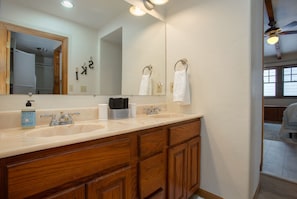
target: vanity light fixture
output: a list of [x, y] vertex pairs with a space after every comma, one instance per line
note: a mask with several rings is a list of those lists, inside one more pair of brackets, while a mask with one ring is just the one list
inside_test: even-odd
[[168, 2], [170, 0], [143, 0], [143, 3], [146, 9], [151, 10], [156, 6], [154, 5], [162, 5]]
[[61, 5], [67, 8], [72, 8], [74, 6], [72, 2], [68, 0], [63, 0], [62, 2], [61, 0]]
[[146, 14], [146, 12], [145, 12], [141, 9], [139, 7], [132, 5], [134, 6], [131, 6], [129, 10], [132, 15], [137, 16], [142, 16]]
[[267, 40], [267, 43], [271, 45], [272, 45], [276, 44], [279, 40], [279, 39], [278, 35], [274, 34], [270, 34]]
[[150, 0], [153, 4], [158, 5], [162, 5], [167, 3], [169, 1], [167, 0]]

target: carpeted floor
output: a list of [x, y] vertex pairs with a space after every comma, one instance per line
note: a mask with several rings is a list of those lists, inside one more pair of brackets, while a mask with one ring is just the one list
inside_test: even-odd
[[295, 133], [293, 133], [291, 138], [290, 139], [289, 134], [284, 135], [284, 133], [281, 138], [279, 133], [281, 126], [281, 124], [273, 123], [264, 123], [264, 139], [280, 141], [284, 141], [285, 142], [297, 144], [297, 134]]
[[281, 124], [269, 123], [264, 123], [264, 139], [275, 140], [281, 141], [279, 140], [281, 140], [279, 135], [280, 127], [281, 129]]

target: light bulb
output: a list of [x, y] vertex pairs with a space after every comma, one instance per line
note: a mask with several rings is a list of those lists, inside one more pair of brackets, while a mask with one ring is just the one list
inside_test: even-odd
[[142, 16], [146, 14], [147, 13], [143, 11], [143, 10], [136, 6], [131, 6], [129, 10], [132, 15], [137, 16]]
[[150, 0], [153, 4], [158, 5], [162, 5], [168, 2], [168, 0]]
[[269, 36], [269, 38], [267, 39], [267, 43], [271, 45], [272, 45], [276, 44], [279, 40], [279, 37], [275, 35], [273, 35]]

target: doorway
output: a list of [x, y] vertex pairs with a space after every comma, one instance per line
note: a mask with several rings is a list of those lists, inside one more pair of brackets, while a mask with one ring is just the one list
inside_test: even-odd
[[[10, 80], [11, 78], [10, 73], [11, 51], [10, 53], [12, 33], [24, 34], [29, 35], [32, 37], [38, 37], [49, 40], [60, 42], [60, 45], [56, 49], [56, 56], [59, 52], [59, 56], [56, 61], [59, 59], [58, 63], [61, 64], [61, 68], [58, 73], [54, 73], [56, 78], [56, 74], [60, 74], [58, 82], [59, 84], [58, 88], [53, 89], [56, 91], [59, 90], [59, 94], [67, 94], [68, 90], [67, 81], [68, 83], [68, 73], [67, 75], [68, 67], [68, 38], [63, 36], [53, 34], [31, 29], [11, 24], [2, 22], [0, 22], [0, 31], [1, 37], [0, 41], [1, 53], [0, 52], [1, 71], [5, 71], [0, 73], [0, 94], [10, 94]], [[39, 50], [40, 52], [45, 49], [40, 48], [36, 50]], [[57, 62], [53, 64], [57, 66]], [[57, 86], [57, 82], [53, 83]]]

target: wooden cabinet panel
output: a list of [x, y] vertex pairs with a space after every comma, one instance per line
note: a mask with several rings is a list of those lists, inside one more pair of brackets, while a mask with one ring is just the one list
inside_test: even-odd
[[164, 199], [165, 198], [165, 194], [164, 190], [161, 190], [152, 195], [147, 198], [148, 199]]
[[130, 145], [130, 140], [127, 138], [123, 138], [101, 143], [97, 145], [70, 152], [63, 154], [57, 154], [44, 158], [38, 158], [35, 160], [7, 166], [8, 180], [8, 198], [22, 198], [36, 194], [46, 190], [52, 188], [62, 185], [99, 172], [113, 167], [128, 164], [131, 158]]
[[166, 174], [165, 169], [166, 163], [165, 159], [166, 155], [165, 153], [161, 153], [159, 154], [154, 156], [140, 162], [139, 174], [140, 192], [140, 198], [145, 198], [152, 194], [158, 190], [165, 190], [166, 186]]
[[133, 186], [131, 186], [131, 169], [129, 168], [125, 168], [107, 175], [99, 178], [87, 184], [87, 198], [90, 199], [128, 199], [132, 198], [132, 190], [131, 190]]
[[139, 135], [140, 155], [141, 158], [145, 158], [158, 153], [162, 152], [167, 144], [167, 129], [163, 128], [162, 129], [158, 129], [151, 131], [148, 132], [144, 134], [141, 134]]
[[281, 106], [264, 106], [264, 121], [267, 122], [273, 122], [280, 123], [282, 122], [283, 114], [283, 113], [286, 108], [287, 107]]
[[188, 175], [187, 173], [188, 180], [187, 178], [188, 184], [187, 183], [188, 188], [188, 192], [187, 195], [188, 197], [192, 195], [200, 186], [200, 137], [197, 137], [188, 142]]
[[187, 181], [186, 183], [188, 173], [187, 170], [187, 145], [188, 144], [184, 143], [170, 149], [169, 152], [169, 164], [168, 173], [168, 197], [171, 199], [185, 199], [187, 196], [187, 191], [186, 193], [187, 187]]
[[174, 145], [185, 141], [190, 139], [193, 137], [200, 135], [200, 120], [198, 120], [196, 121], [180, 125], [173, 127], [170, 128], [169, 142], [170, 145]]
[[66, 190], [53, 195], [45, 198], [46, 199], [85, 199], [85, 187], [86, 186], [82, 185], [81, 186], [69, 189]]

